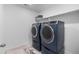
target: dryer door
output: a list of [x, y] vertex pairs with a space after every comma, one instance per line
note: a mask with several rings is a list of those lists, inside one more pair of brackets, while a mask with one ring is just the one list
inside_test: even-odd
[[54, 32], [53, 28], [49, 25], [47, 24], [43, 24], [42, 28], [41, 29], [41, 37], [43, 41], [44, 42], [48, 44], [49, 44], [54, 41]]
[[35, 38], [36, 38], [38, 33], [37, 30], [38, 32], [36, 25], [33, 25], [32, 28], [32, 37]]

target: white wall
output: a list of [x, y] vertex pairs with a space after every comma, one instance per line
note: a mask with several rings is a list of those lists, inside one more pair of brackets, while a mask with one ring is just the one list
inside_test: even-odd
[[3, 37], [3, 27], [2, 23], [3, 25], [3, 19], [2, 21], [3, 17], [3, 13], [2, 15], [3, 11], [2, 5], [0, 5], [0, 44], [1, 44]]
[[79, 23], [74, 23], [76, 24], [65, 24], [65, 53], [78, 53], [79, 55]]
[[[1, 26], [0, 29], [1, 27], [0, 32], [0, 39], [4, 41], [2, 42], [6, 44], [6, 48], [9, 49], [14, 47], [19, 46], [23, 44], [26, 44], [31, 45], [32, 41], [31, 36], [30, 32], [31, 34], [31, 27], [32, 23], [36, 22], [35, 21], [34, 17], [38, 14], [37, 13], [33, 11], [27, 9], [16, 5], [8, 5], [4, 4], [6, 5], [0, 5], [0, 23], [4, 23], [1, 25], [0, 26]], [[3, 33], [1, 33], [2, 31]], [[3, 34], [3, 36], [1, 35]]]

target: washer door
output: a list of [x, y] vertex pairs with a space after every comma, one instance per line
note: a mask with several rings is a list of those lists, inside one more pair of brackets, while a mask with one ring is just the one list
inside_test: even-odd
[[36, 38], [38, 33], [37, 30], [37, 29], [36, 25], [33, 25], [32, 28], [32, 34], [33, 38]]
[[54, 41], [54, 32], [53, 28], [49, 25], [48, 24], [44, 24], [41, 29], [41, 37], [44, 42], [48, 44]]

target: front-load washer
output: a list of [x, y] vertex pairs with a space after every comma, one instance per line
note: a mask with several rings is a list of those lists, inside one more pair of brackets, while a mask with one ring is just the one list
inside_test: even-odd
[[32, 33], [32, 46], [36, 49], [40, 51], [41, 51], [41, 39], [40, 34], [41, 24], [39, 23], [35, 23], [33, 24], [32, 25], [32, 31], [31, 29]]
[[[40, 32], [42, 44], [41, 43], [42, 47], [41, 45], [42, 49], [42, 53], [45, 53], [52, 54], [50, 53], [54, 54], [53, 53], [59, 54], [57, 53], [62, 52], [60, 51], [64, 49], [64, 22], [60, 21], [52, 21], [50, 22], [45, 22], [41, 24], [41, 28]], [[64, 51], [63, 52], [64, 54]]]

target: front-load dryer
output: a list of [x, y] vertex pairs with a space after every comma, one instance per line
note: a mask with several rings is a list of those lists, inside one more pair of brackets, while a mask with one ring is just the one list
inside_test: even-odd
[[55, 54], [53, 53], [57, 54], [60, 53], [64, 53], [64, 22], [60, 21], [53, 21], [49, 22], [45, 22], [41, 24], [41, 31], [40, 32], [42, 44], [41, 48], [42, 46], [42, 53], [47, 54]]
[[32, 31], [31, 29], [32, 33], [32, 46], [36, 49], [40, 51], [41, 49], [41, 39], [40, 34], [41, 24], [39, 23], [35, 23], [33, 24], [32, 25]]

